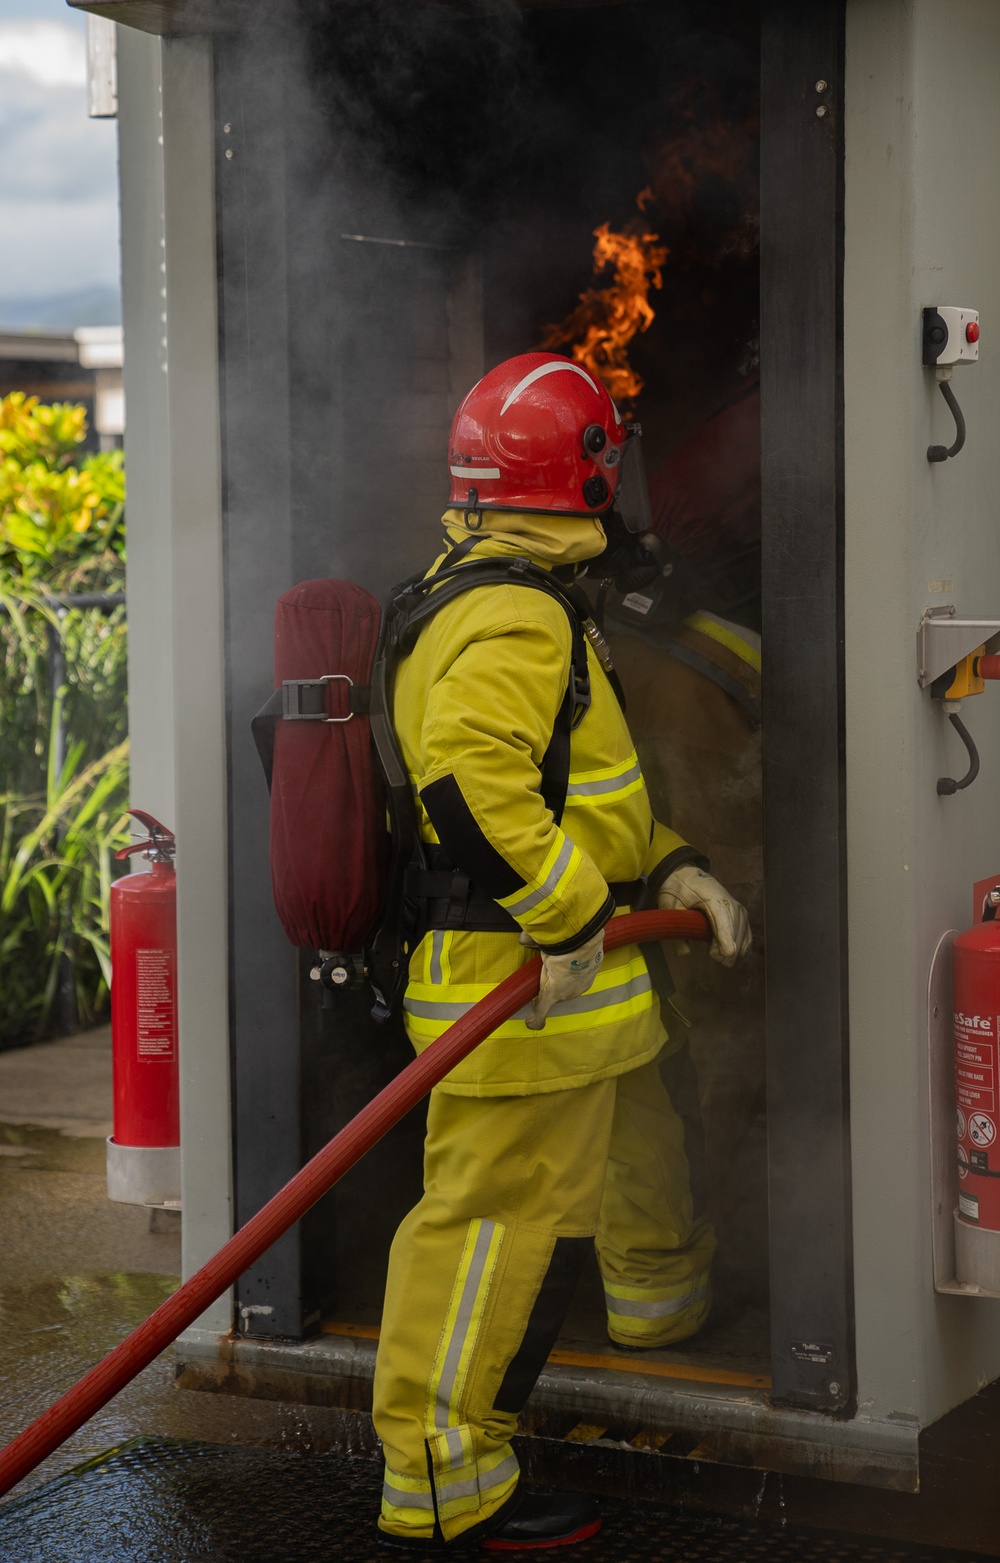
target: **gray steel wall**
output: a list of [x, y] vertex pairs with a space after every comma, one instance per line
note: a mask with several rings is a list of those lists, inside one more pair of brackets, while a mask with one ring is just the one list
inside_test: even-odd
[[[971, 923], [971, 883], [1000, 867], [1000, 693], [992, 689], [964, 706], [963, 716], [981, 748], [983, 773], [969, 791], [950, 798], [935, 795], [938, 775], [964, 775], [965, 756], [943, 713], [915, 683], [915, 633], [924, 605], [954, 600], [962, 616], [1000, 617], [1000, 542], [996, 514], [1000, 458], [1000, 182], [995, 175], [1000, 132], [1000, 8], [991, 0], [847, 0], [845, 354], [846, 468], [846, 651], [852, 1133], [859, 1413], [932, 1420], [1000, 1373], [1000, 1305], [985, 1300], [934, 1296], [931, 1271], [926, 1069], [926, 986], [930, 958], [941, 932]], [[950, 302], [982, 311], [982, 362], [955, 372], [955, 388], [968, 420], [968, 444], [956, 460], [928, 465], [926, 445], [953, 437], [952, 423], [931, 374], [920, 367], [921, 307]]]

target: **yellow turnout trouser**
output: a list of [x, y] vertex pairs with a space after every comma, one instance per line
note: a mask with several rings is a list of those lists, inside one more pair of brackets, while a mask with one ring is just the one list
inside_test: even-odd
[[387, 1461], [380, 1527], [395, 1534], [430, 1538], [436, 1521], [448, 1541], [493, 1515], [513, 1492], [519, 1469], [510, 1444], [518, 1416], [557, 1336], [587, 1251], [596, 1234], [613, 1340], [655, 1346], [693, 1333], [706, 1317], [712, 1230], [693, 1220], [682, 1129], [654, 1064], [568, 1091], [513, 1097], [465, 1097], [434, 1090], [429, 1103], [424, 1196], [401, 1225], [392, 1244], [374, 1389], [374, 1419]]

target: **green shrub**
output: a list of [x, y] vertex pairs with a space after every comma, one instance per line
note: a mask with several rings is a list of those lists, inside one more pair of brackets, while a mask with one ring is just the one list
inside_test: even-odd
[[[79, 1018], [89, 1023], [106, 1007], [109, 981], [108, 908], [114, 849], [128, 838], [119, 822], [128, 801], [125, 612], [61, 607], [58, 596], [124, 591], [124, 471], [121, 451], [78, 455], [87, 433], [84, 408], [65, 404], [48, 406], [17, 392], [0, 401], [0, 1046], [33, 1039], [51, 1030], [57, 983], [70, 962]], [[61, 645], [66, 677], [57, 690], [52, 688], [52, 648]]]

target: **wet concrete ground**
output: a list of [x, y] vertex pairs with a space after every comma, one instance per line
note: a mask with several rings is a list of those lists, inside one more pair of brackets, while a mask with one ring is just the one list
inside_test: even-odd
[[[370, 1563], [394, 1555], [378, 1550], [373, 1532], [381, 1475], [376, 1461], [345, 1458], [345, 1420], [336, 1411], [176, 1390], [169, 1350], [0, 1504], [0, 1563]], [[176, 1287], [180, 1260], [178, 1223], [151, 1232], [149, 1212], [106, 1200], [104, 1136], [110, 1131], [110, 1059], [107, 1032], [0, 1055], [0, 1445], [26, 1425]], [[935, 1548], [807, 1528], [812, 1521], [869, 1532], [901, 1523], [894, 1510], [918, 1502], [901, 1494], [860, 1493], [828, 1483], [786, 1483], [775, 1513], [765, 1500], [766, 1479], [756, 1472], [729, 1473], [752, 1482], [756, 1498], [736, 1505], [740, 1518], [710, 1516], [678, 1485], [676, 1506], [625, 1499], [626, 1482], [601, 1481], [605, 1531], [567, 1555], [584, 1563], [683, 1560], [716, 1563], [766, 1559], [781, 1563], [836, 1559], [844, 1563], [936, 1563], [1000, 1552], [993, 1514], [998, 1485], [984, 1468], [958, 1470], [959, 1488], [967, 1493], [985, 1476], [993, 1496], [973, 1500], [980, 1520], [952, 1551], [952, 1456], [945, 1456], [936, 1523], [905, 1528], [905, 1534], [939, 1542]], [[857, 1518], [837, 1512], [853, 1491], [856, 1506]], [[817, 1492], [809, 1502], [792, 1498], [797, 1489]], [[986, 1401], [976, 1414], [997, 1422]], [[690, 1475], [690, 1461], [665, 1462]]]
[[[110, 1039], [107, 1028], [65, 1041], [0, 1053], [0, 1445], [8, 1441], [149, 1314], [178, 1284], [180, 1269], [180, 1222], [167, 1216], [164, 1231], [151, 1232], [149, 1211], [108, 1201], [105, 1180], [105, 1136], [111, 1132]], [[172, 1349], [160, 1357], [21, 1485], [19, 1495], [116, 1445], [137, 1437], [191, 1438], [210, 1443], [292, 1449], [329, 1447], [335, 1417], [328, 1411], [176, 1391]]]

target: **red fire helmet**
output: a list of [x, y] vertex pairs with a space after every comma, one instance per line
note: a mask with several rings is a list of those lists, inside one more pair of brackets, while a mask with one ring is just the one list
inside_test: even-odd
[[486, 374], [466, 396], [455, 415], [450, 440], [451, 505], [470, 511], [485, 509], [537, 511], [582, 515], [602, 513], [634, 486], [623, 468], [640, 466], [638, 426], [626, 427], [604, 385], [581, 365], [561, 355], [535, 351], [510, 358]]

